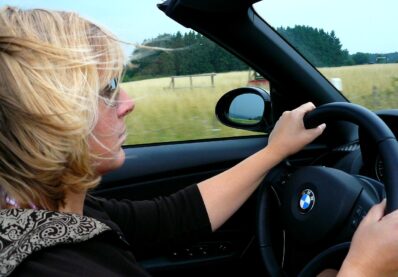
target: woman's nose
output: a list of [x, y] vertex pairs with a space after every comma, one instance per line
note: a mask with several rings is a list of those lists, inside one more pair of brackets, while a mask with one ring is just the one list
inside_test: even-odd
[[124, 89], [120, 88], [119, 97], [118, 115], [119, 117], [123, 117], [127, 115], [134, 110], [135, 104], [135, 103], [133, 100], [127, 93]]

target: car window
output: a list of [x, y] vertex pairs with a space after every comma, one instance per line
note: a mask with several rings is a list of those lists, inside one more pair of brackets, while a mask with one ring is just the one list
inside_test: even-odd
[[245, 64], [201, 35], [174, 22], [155, 6], [161, 0], [129, 1], [122, 0], [106, 1], [73, 1], [61, 0], [57, 1], [37, 0], [12, 0], [8, 1], [0, 1], [1, 5], [9, 5], [25, 8], [43, 8], [73, 11], [105, 27], [115, 34], [123, 43], [123, 47], [126, 57], [125, 75], [121, 85], [135, 101], [135, 110], [127, 117], [128, 135], [125, 145], [197, 140], [252, 135], [258, 135], [258, 133], [230, 128], [219, 123], [214, 113], [216, 102], [224, 93], [235, 88], [248, 85], [268, 88], [269, 84]]
[[352, 1], [338, 0], [333, 1], [315, 0], [298, 1], [292, 0], [264, 0], [254, 5], [255, 10], [259, 14], [306, 58], [310, 62], [340, 91], [352, 102], [360, 104], [372, 110], [392, 108], [398, 108], [398, 45], [397, 26], [395, 18], [398, 7], [398, 2], [389, 0], [356, 0]]

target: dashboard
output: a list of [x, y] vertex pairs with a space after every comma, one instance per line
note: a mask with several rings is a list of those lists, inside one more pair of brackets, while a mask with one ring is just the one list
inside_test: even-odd
[[[363, 164], [361, 169], [360, 174], [373, 178], [383, 183], [384, 173], [384, 165], [380, 155], [378, 149], [375, 144], [371, 139], [369, 135], [363, 130], [359, 128], [359, 141], [362, 157]], [[384, 110], [376, 112], [376, 113], [389, 127], [397, 138], [398, 136], [398, 110]]]
[[[341, 170], [350, 174], [364, 176], [378, 181], [384, 184], [384, 164], [379, 153], [377, 145], [366, 132], [363, 128], [358, 128], [358, 140], [342, 145], [336, 147], [327, 153], [318, 158], [313, 164], [316, 165], [331, 167]], [[394, 110], [382, 110], [375, 113], [384, 121], [394, 134], [397, 139], [398, 135], [398, 109]]]

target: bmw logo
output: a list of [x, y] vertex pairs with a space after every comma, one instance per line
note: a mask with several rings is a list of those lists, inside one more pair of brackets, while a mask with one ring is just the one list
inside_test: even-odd
[[309, 189], [306, 189], [302, 191], [300, 195], [299, 206], [300, 212], [304, 214], [308, 213], [314, 207], [315, 203], [315, 195], [313, 191]]

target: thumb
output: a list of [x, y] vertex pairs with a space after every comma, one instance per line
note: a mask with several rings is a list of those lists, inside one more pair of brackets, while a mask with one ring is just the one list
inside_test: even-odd
[[382, 199], [384, 200], [378, 204], [374, 205], [369, 211], [367, 215], [363, 220], [364, 223], [370, 223], [380, 221], [384, 214], [386, 206], [386, 199]]
[[324, 123], [320, 125], [315, 128], [314, 128], [308, 130], [311, 134], [312, 135], [315, 137], [316, 137], [322, 134], [326, 127], [326, 124]]

